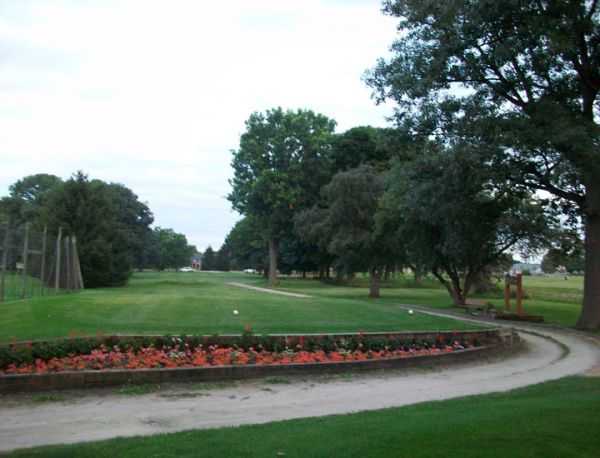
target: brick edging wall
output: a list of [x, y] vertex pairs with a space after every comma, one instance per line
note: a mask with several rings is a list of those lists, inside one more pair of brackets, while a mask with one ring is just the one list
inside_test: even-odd
[[269, 376], [307, 374], [329, 374], [350, 371], [357, 371], [381, 369], [424, 367], [470, 361], [493, 355], [505, 349], [512, 347], [521, 341], [515, 332], [508, 333], [495, 330], [495, 341], [483, 346], [439, 354], [371, 360], [278, 365], [238, 365], [185, 368], [140, 369], [130, 370], [71, 371], [37, 374], [12, 374], [0, 376], [0, 393], [17, 392], [33, 392], [38, 391], [116, 386], [128, 384], [155, 384], [181, 382], [207, 382], [246, 379]]

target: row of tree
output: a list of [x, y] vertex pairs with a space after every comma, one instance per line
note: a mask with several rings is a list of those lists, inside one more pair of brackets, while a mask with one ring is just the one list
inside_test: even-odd
[[[529, 192], [516, 192], [506, 185], [503, 173], [499, 172], [480, 149], [452, 146], [430, 138], [420, 140], [401, 129], [394, 130], [359, 127], [338, 135], [333, 133], [334, 122], [310, 111], [284, 111], [279, 108], [251, 116], [233, 161], [235, 173], [232, 182], [233, 191], [229, 197], [236, 209], [246, 215], [229, 234], [221, 251], [228, 250], [236, 267], [269, 268], [271, 283], [276, 283], [276, 271], [320, 271], [323, 277], [334, 267], [338, 278], [358, 272], [369, 271], [371, 280], [370, 296], [378, 298], [380, 278], [387, 271], [409, 267], [418, 275], [430, 271], [448, 290], [457, 304], [464, 304], [469, 291], [491, 266], [501, 263], [512, 250], [535, 251], [546, 244], [553, 219]], [[268, 247], [268, 260], [264, 260], [266, 243]]]
[[0, 222], [5, 222], [14, 227], [27, 223], [38, 229], [46, 226], [51, 233], [56, 233], [61, 226], [64, 232], [77, 237], [82, 274], [86, 287], [116, 286], [125, 284], [134, 268], [176, 268], [189, 264], [190, 256], [196, 252], [195, 247], [189, 245], [184, 235], [176, 233], [170, 229], [151, 228], [154, 218], [149, 208], [129, 189], [123, 185], [89, 178], [83, 172], [78, 172], [65, 181], [54, 175], [40, 174], [25, 177], [9, 187], [9, 195], [0, 199]]
[[[394, 130], [362, 128], [334, 136], [335, 121], [307, 110], [285, 111], [278, 109], [250, 115], [233, 160], [234, 177], [229, 201], [244, 216], [226, 240], [234, 257], [250, 261], [268, 243], [270, 282], [276, 282], [277, 267], [287, 253], [296, 253], [295, 264], [334, 265], [338, 271], [369, 270], [372, 280], [371, 294], [375, 296], [381, 271], [392, 265], [412, 265], [416, 272], [429, 271], [446, 287], [456, 303], [462, 304], [478, 278], [513, 251], [537, 251], [566, 230], [577, 233], [581, 227], [585, 236], [584, 300], [578, 328], [600, 329], [600, 104], [600, 8], [595, 0], [476, 2], [453, 0], [435, 3], [416, 0], [385, 0], [384, 12], [399, 19], [400, 37], [392, 46], [392, 58], [381, 60], [365, 77], [378, 101], [392, 100], [397, 106]], [[243, 237], [249, 242], [236, 247]]]
[[208, 246], [202, 255], [202, 260], [201, 269], [205, 271], [227, 271], [231, 270], [231, 261], [230, 257], [231, 255], [226, 244], [224, 244], [221, 249], [215, 252], [211, 245]]

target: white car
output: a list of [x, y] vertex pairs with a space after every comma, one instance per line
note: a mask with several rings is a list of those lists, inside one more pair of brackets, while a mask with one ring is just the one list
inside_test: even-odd
[[256, 269], [246, 269], [242, 272], [250, 274], [254, 274], [258, 273]]
[[190, 267], [184, 267], [179, 269], [180, 272], [194, 272], [194, 269]]

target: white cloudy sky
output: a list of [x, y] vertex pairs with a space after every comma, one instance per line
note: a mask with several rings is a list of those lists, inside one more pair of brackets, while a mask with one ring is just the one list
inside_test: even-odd
[[79, 169], [93, 177], [126, 184], [152, 207], [156, 224], [185, 233], [200, 249], [219, 246], [239, 215], [231, 211], [225, 197], [229, 190], [231, 149], [236, 148], [249, 113], [277, 106], [288, 108], [309, 108], [337, 119], [339, 132], [357, 125], [385, 126], [390, 107], [376, 107], [360, 75], [386, 52], [395, 35], [395, 20], [380, 14], [380, 0], [230, 0], [226, 2], [191, 0], [63, 0], [0, 0], [0, 195], [7, 194], [9, 185], [24, 175], [45, 172], [66, 178]]

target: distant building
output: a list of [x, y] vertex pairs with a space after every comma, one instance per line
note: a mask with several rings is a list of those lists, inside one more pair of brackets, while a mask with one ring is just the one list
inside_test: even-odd
[[516, 263], [511, 267], [510, 272], [513, 275], [527, 271], [532, 275], [542, 275], [543, 273], [542, 269], [540, 264], [524, 263]]
[[191, 257], [191, 266], [193, 269], [200, 270], [202, 269], [202, 256], [201, 254], [197, 254]]

